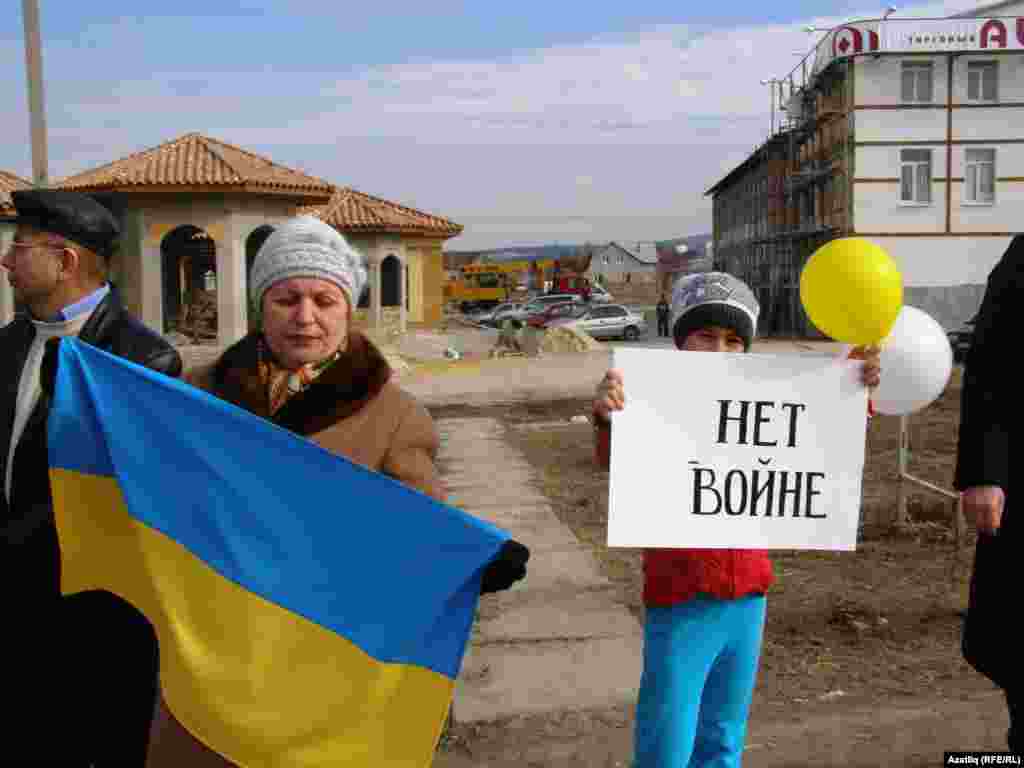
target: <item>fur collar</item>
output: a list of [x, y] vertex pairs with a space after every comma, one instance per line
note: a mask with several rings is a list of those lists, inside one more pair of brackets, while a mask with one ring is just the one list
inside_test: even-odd
[[305, 390], [291, 397], [271, 419], [269, 412], [267, 392], [258, 372], [258, 351], [259, 333], [251, 333], [225, 351], [213, 369], [213, 394], [298, 434], [309, 435], [320, 431], [356, 413], [377, 395], [390, 378], [391, 370], [385, 358], [367, 338], [358, 332], [350, 332], [347, 351]]

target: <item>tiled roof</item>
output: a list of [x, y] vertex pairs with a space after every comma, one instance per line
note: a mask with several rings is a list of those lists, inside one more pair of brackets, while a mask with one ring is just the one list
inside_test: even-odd
[[329, 196], [333, 188], [328, 182], [277, 164], [268, 159], [237, 147], [197, 133], [191, 133], [155, 147], [67, 178], [58, 184], [60, 188], [84, 191], [141, 191], [179, 187], [227, 189], [242, 191], [273, 190], [283, 192], [294, 192], [304, 196], [322, 198]]
[[302, 208], [299, 213], [311, 213], [341, 232], [362, 232], [408, 234], [418, 234], [451, 237], [461, 234], [463, 227], [449, 220], [362, 193], [350, 188], [337, 188], [327, 205]]
[[27, 188], [33, 186], [30, 182], [6, 171], [0, 170], [0, 217], [7, 217], [15, 215], [15, 211], [10, 193], [15, 190]]
[[631, 255], [638, 261], [644, 264], [653, 265], [657, 263], [658, 257], [654, 242], [636, 242], [620, 243], [621, 247]]
[[654, 266], [657, 262], [657, 257], [652, 244], [648, 247], [646, 243], [622, 243], [613, 241], [604, 247], [598, 246], [594, 257], [600, 260], [607, 256], [615, 258], [616, 254], [628, 256], [633, 267], [645, 267]]

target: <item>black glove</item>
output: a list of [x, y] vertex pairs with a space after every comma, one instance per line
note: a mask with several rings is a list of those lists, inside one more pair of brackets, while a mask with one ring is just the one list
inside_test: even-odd
[[44, 352], [40, 368], [40, 386], [42, 390], [48, 397], [52, 398], [55, 390], [59, 356], [59, 345], [61, 338], [58, 337], [47, 340], [45, 344]]
[[481, 587], [481, 595], [504, 590], [509, 588], [517, 581], [525, 577], [526, 573], [526, 564], [529, 558], [529, 549], [519, 542], [512, 540], [507, 540], [503, 546], [496, 558], [486, 568], [483, 575]]

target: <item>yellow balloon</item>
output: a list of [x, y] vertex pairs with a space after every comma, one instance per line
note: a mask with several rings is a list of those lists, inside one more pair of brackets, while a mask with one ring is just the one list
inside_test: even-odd
[[903, 278], [895, 262], [883, 248], [863, 238], [850, 237], [832, 240], [821, 247], [810, 257], [801, 274], [800, 283], [801, 301], [810, 320], [821, 332], [835, 340], [855, 345], [867, 345], [880, 343], [892, 330], [903, 304]]

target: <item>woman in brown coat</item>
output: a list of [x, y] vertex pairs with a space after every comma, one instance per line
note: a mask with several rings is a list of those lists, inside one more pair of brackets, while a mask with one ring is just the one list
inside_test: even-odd
[[[390, 366], [371, 341], [351, 328], [352, 311], [366, 283], [366, 272], [362, 257], [330, 226], [311, 216], [299, 216], [281, 225], [266, 241], [255, 258], [250, 279], [251, 296], [261, 311], [261, 331], [249, 335], [228, 349], [214, 364], [194, 369], [185, 377], [190, 383], [316, 443], [330, 451], [444, 501], [446, 494], [435, 465], [439, 441], [432, 419], [423, 406], [392, 382]], [[198, 742], [161, 705], [153, 732], [149, 768], [225, 766], [231, 764]], [[485, 570], [482, 592], [504, 590], [524, 576], [528, 552], [519, 542], [508, 541], [500, 556]]]

